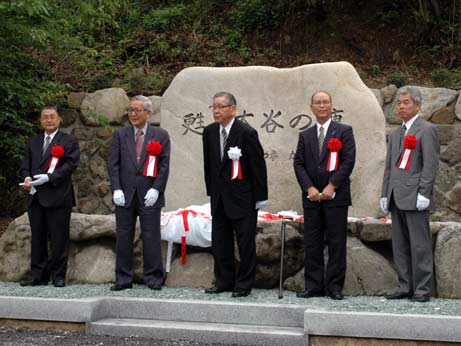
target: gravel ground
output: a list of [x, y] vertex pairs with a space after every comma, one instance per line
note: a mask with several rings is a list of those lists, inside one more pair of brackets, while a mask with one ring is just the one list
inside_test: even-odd
[[209, 300], [231, 302], [266, 304], [291, 304], [302, 305], [310, 309], [333, 311], [374, 312], [405, 314], [417, 314], [461, 316], [461, 299], [433, 299], [428, 303], [414, 303], [408, 300], [389, 301], [382, 297], [368, 297], [364, 296], [354, 297], [348, 297], [341, 301], [335, 301], [328, 298], [301, 299], [296, 297], [295, 293], [285, 290], [283, 299], [278, 299], [276, 290], [254, 289], [249, 297], [241, 298], [231, 298], [230, 293], [215, 295], [204, 294], [203, 289], [187, 288], [164, 288], [160, 291], [152, 291], [141, 285], [135, 285], [133, 289], [116, 292], [110, 292], [110, 284], [98, 285], [68, 285], [64, 288], [56, 288], [51, 285], [38, 287], [21, 287], [18, 283], [0, 282], [0, 296], [15, 296], [72, 299], [99, 297], [131, 297], [165, 299], [198, 300], [205, 301]]
[[165, 340], [130, 337], [125, 338], [123, 337], [99, 336], [88, 335], [72, 332], [39, 331], [22, 329], [0, 328], [0, 345], [5, 346], [70, 346], [225, 346], [221, 344], [207, 344], [182, 340]]

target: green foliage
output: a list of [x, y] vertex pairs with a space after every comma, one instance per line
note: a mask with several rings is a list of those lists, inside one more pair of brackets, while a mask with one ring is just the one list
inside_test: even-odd
[[389, 73], [386, 79], [386, 84], [388, 85], [393, 84], [397, 86], [399, 88], [407, 84], [408, 84], [408, 77], [405, 73], [398, 71], [393, 72]]
[[235, 16], [237, 27], [243, 32], [248, 33], [255, 30], [260, 30], [268, 28], [275, 28], [280, 25], [286, 2], [278, 0], [277, 1], [255, 0], [248, 0], [244, 1], [239, 1], [236, 10]]
[[145, 29], [150, 30], [157, 32], [166, 32], [171, 30], [176, 29], [186, 23], [189, 17], [186, 14], [186, 8], [183, 4], [179, 4], [179, 5], [153, 10], [143, 18], [143, 21]]
[[453, 74], [452, 73], [451, 71], [445, 68], [439, 68], [434, 70], [430, 73], [430, 77], [434, 85], [435, 86], [439, 87], [448, 86], [452, 85], [453, 82], [457, 73]]

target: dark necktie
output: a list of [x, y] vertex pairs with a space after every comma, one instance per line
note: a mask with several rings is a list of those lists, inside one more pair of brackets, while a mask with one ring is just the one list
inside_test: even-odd
[[224, 155], [224, 151], [226, 147], [227, 143], [227, 133], [225, 129], [223, 128], [221, 132], [222, 140], [222, 144], [221, 159], [223, 159]]
[[401, 126], [400, 142], [400, 148], [402, 148], [403, 143], [405, 135], [407, 129], [405, 124], [403, 124], [402, 128]]
[[42, 156], [44, 156], [46, 152], [48, 147], [49, 147], [51, 141], [51, 137], [48, 135], [47, 134], [45, 141], [42, 152]]
[[322, 151], [324, 140], [324, 130], [323, 126], [320, 126], [319, 133], [318, 141], [319, 147], [319, 156], [320, 156]]
[[135, 142], [136, 150], [136, 154], [137, 162], [139, 163], [141, 156], [142, 147], [143, 143], [142, 137], [143, 131], [138, 129], [136, 133], [136, 138]]

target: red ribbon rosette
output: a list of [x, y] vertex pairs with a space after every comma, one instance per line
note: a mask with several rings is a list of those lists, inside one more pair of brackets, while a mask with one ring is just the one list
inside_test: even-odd
[[60, 158], [62, 158], [63, 157], [65, 152], [63, 147], [62, 146], [57, 144], [58, 145], [53, 145], [50, 151], [52, 157], [51, 158], [48, 164], [45, 169], [47, 169], [47, 173], [51, 174], [51, 172], [52, 174], [57, 166], [58, 166]]
[[409, 168], [413, 150], [415, 149], [417, 144], [417, 140], [415, 136], [413, 135], [406, 135], [403, 142], [404, 150], [399, 161], [397, 166], [401, 169], [408, 170]]
[[330, 139], [327, 145], [329, 151], [330, 151], [328, 159], [327, 168], [328, 173], [329, 172], [338, 170], [339, 162], [339, 158], [338, 153], [342, 148], [342, 142], [337, 138], [334, 138]]
[[152, 141], [146, 146], [146, 150], [149, 156], [148, 155], [144, 169], [143, 175], [146, 176], [156, 177], [157, 175], [158, 157], [161, 153], [163, 148], [162, 147], [161, 143], [157, 141]]

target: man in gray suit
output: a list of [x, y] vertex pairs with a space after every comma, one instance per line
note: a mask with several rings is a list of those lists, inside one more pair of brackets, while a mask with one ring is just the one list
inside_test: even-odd
[[139, 95], [131, 99], [128, 114], [131, 125], [114, 131], [110, 161], [110, 175], [113, 193], [113, 199], [115, 206], [117, 235], [116, 248], [116, 266], [115, 270], [116, 282], [110, 289], [116, 291], [132, 288], [134, 270], [133, 259], [133, 244], [136, 220], [139, 215], [142, 243], [144, 280], [149, 289], [160, 290], [164, 279], [161, 251], [161, 244], [160, 223], [161, 209], [165, 204], [164, 194], [169, 173], [170, 143], [169, 135], [164, 129], [150, 125], [147, 121], [152, 113], [152, 102], [146, 97]]
[[389, 299], [402, 299], [409, 298], [416, 302], [428, 302], [432, 294], [433, 261], [431, 236], [429, 225], [429, 211], [434, 209], [434, 195], [433, 188], [438, 167], [440, 150], [438, 130], [436, 126], [420, 118], [418, 114], [421, 107], [422, 97], [420, 91], [416, 88], [408, 86], [400, 89], [397, 104], [397, 111], [403, 122], [401, 127], [389, 136], [382, 190], [381, 208], [386, 214], [390, 209], [392, 217], [392, 242], [394, 257], [398, 275], [399, 287], [397, 291], [386, 296]]

